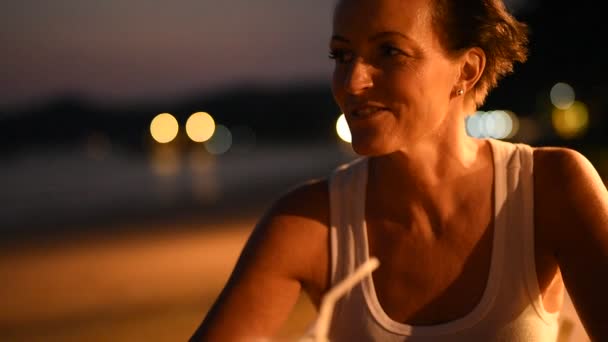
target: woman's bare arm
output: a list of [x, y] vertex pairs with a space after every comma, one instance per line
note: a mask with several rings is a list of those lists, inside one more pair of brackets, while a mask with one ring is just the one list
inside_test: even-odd
[[238, 341], [264, 337], [272, 337], [286, 320], [298, 298], [302, 287], [313, 289], [326, 286], [325, 282], [328, 259], [328, 231], [327, 227], [328, 211], [327, 182], [315, 182], [298, 187], [281, 198], [258, 223], [243, 250], [227, 284], [190, 341]]
[[544, 148], [535, 150], [535, 192], [537, 207], [543, 214], [542, 223], [543, 237], [551, 246], [562, 273], [563, 278], [576, 310], [589, 336], [595, 341], [608, 341], [608, 324], [606, 324], [606, 310], [608, 310], [608, 193], [605, 186], [597, 172], [589, 161], [581, 154], [573, 150], [562, 148]]

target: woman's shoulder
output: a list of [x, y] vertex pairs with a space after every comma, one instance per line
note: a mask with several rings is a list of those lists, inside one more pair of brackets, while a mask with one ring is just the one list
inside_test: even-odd
[[569, 164], [576, 163], [585, 163], [589, 162], [587, 158], [580, 152], [574, 149], [566, 147], [550, 146], [542, 146], [540, 147], [532, 147], [534, 153], [535, 163], [551, 163], [556, 166], [559, 164], [565, 163]]
[[534, 184], [535, 226], [539, 237], [543, 245], [548, 247], [558, 264], [567, 288], [579, 315], [582, 319], [586, 329], [592, 339], [605, 340], [608, 336], [608, 330], [605, 324], [604, 314], [608, 303], [604, 292], [608, 284], [608, 263], [606, 257], [608, 253], [608, 192], [604, 182], [590, 161], [581, 153], [572, 149], [555, 147], [534, 148]]
[[294, 219], [309, 220], [317, 221], [320, 223], [328, 223], [329, 203], [328, 178], [316, 178], [295, 185], [283, 193], [274, 203], [269, 211], [269, 215], [290, 217]]
[[267, 212], [256, 228], [258, 240], [264, 241], [265, 250], [270, 250], [273, 255], [273, 260], [281, 260], [281, 263], [286, 265], [287, 272], [291, 277], [299, 280], [313, 302], [318, 304], [323, 293], [328, 286], [329, 254], [328, 248], [329, 242], [329, 204], [328, 183], [327, 179], [315, 179], [297, 185], [284, 193]]
[[273, 249], [293, 251], [301, 246], [325, 245], [328, 233], [329, 211], [329, 205], [327, 185], [327, 179], [315, 179], [298, 184], [287, 190], [275, 200], [262, 216], [255, 228], [253, 234]]
[[580, 227], [581, 223], [588, 223], [586, 227], [601, 227], [608, 211], [608, 195], [604, 182], [590, 160], [580, 152], [570, 148], [560, 147], [535, 147], [533, 151], [534, 161], [534, 192], [537, 221], [543, 226], [550, 227], [551, 236], [564, 242], [581, 231], [572, 227]]
[[582, 205], [587, 205], [586, 201], [595, 196], [605, 197], [606, 189], [604, 182], [596, 169], [589, 159], [580, 152], [570, 148], [560, 147], [536, 147], [533, 149], [534, 167], [535, 193], [536, 197], [540, 196], [543, 200], [556, 206], [566, 206], [572, 208]]
[[[542, 191], [580, 191], [589, 186], [595, 187], [599, 185], [603, 182], [599, 174], [593, 165], [585, 155], [573, 149], [564, 147], [555, 147], [550, 146], [546, 147], [533, 147], [534, 169], [535, 179], [540, 181], [540, 185], [554, 185], [547, 188], [541, 188]], [[555, 188], [555, 184], [560, 184], [559, 190]]]

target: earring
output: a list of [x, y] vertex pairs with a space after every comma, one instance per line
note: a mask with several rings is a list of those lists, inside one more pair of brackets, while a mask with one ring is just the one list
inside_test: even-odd
[[462, 89], [458, 89], [456, 92], [457, 97], [458, 96], [462, 96], [464, 93], [464, 89], [460, 88]]

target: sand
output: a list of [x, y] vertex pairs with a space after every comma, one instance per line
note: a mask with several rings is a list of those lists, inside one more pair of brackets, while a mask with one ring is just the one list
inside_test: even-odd
[[[209, 227], [199, 222], [184, 222], [145, 227], [125, 227], [123, 234], [87, 235], [47, 241], [43, 239], [4, 247], [0, 253], [0, 340], [5, 341], [101, 341], [149, 341], [153, 342], [186, 341], [204, 316], [224, 285], [255, 222], [256, 216], [229, 220]], [[287, 340], [297, 338], [315, 318], [315, 310], [306, 297], [302, 296], [277, 339]], [[562, 341], [588, 341], [578, 322], [570, 301], [567, 299], [562, 322]]]

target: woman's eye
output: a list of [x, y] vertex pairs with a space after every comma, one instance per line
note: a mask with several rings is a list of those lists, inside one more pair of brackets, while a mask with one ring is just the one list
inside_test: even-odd
[[393, 46], [389, 45], [384, 45], [381, 47], [382, 53], [383, 55], [388, 56], [392, 56], [405, 55], [405, 53], [401, 50]]
[[329, 58], [335, 60], [337, 64], [338, 63], [342, 64], [347, 63], [352, 59], [352, 54], [346, 51], [342, 50], [331, 50], [329, 54]]

